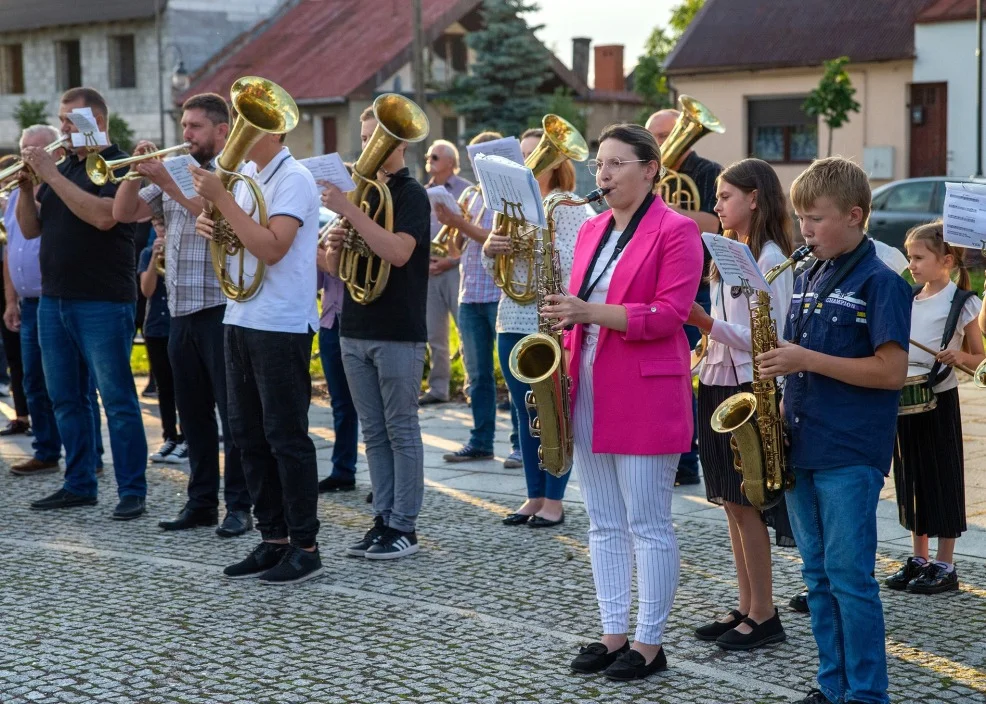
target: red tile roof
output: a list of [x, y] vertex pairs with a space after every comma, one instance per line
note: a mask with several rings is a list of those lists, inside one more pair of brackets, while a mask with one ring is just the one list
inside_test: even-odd
[[855, 63], [914, 58], [914, 22], [919, 13], [935, 0], [798, 0], [794, 2], [779, 2], [775, 0], [708, 0], [665, 63], [668, 74], [703, 73], [738, 69], [760, 69], [819, 65], [822, 61], [846, 55]]
[[922, 23], [974, 20], [976, 16], [976, 0], [934, 0], [931, 5], [918, 15], [917, 22]]

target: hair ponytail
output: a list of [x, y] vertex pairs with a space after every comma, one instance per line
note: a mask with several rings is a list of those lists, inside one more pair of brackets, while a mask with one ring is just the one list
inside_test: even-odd
[[905, 239], [905, 248], [909, 243], [920, 242], [940, 260], [949, 255], [953, 257], [953, 270], [957, 270], [957, 275], [955, 281], [957, 288], [964, 290], [971, 290], [971, 282], [969, 273], [965, 262], [962, 248], [953, 246], [944, 240], [943, 231], [943, 221], [940, 219], [933, 222], [913, 227], [907, 233]]

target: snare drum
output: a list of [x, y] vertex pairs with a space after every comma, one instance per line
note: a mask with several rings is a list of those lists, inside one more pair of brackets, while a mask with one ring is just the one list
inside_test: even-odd
[[926, 412], [936, 408], [937, 401], [932, 389], [928, 387], [928, 370], [923, 367], [908, 367], [908, 375], [899, 400], [898, 415], [908, 415]]

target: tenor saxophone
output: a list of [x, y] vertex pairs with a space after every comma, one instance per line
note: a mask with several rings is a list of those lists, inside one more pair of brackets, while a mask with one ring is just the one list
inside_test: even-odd
[[515, 378], [531, 387], [525, 398], [528, 413], [536, 412], [530, 423], [531, 436], [540, 438], [539, 467], [557, 477], [563, 476], [571, 469], [573, 458], [573, 432], [570, 405], [570, 388], [571, 382], [562, 348], [562, 333], [551, 329], [552, 322], [540, 317], [547, 295], [563, 293], [563, 285], [560, 262], [554, 243], [555, 239], [554, 210], [560, 206], [582, 206], [601, 199], [609, 190], [600, 188], [593, 191], [584, 198], [577, 198], [565, 193], [551, 193], [543, 202], [546, 223], [539, 246], [535, 249], [536, 305], [539, 315], [539, 331], [524, 337], [515, 345], [509, 356], [508, 367]]
[[[734, 469], [742, 475], [741, 489], [751, 504], [760, 511], [765, 510], [779, 504], [784, 491], [793, 487], [794, 477], [787, 466], [782, 421], [780, 411], [776, 380], [760, 378], [757, 356], [777, 347], [777, 328], [771, 314], [770, 294], [762, 290], [749, 297], [752, 356], [753, 393], [742, 392], [729, 397], [718, 406], [711, 419], [711, 427], [717, 433], [733, 433], [730, 442], [733, 453]], [[764, 276], [768, 284], [773, 282], [779, 275], [809, 254], [812, 248], [806, 245], [798, 249], [785, 261], [771, 268]]]

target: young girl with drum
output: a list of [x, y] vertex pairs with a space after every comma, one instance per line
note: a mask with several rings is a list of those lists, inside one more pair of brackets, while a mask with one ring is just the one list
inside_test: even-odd
[[[944, 241], [941, 220], [909, 230], [905, 242], [911, 275], [920, 288], [912, 303], [911, 338], [925, 347], [943, 350], [935, 357], [911, 344], [908, 355], [908, 382], [902, 394], [893, 469], [901, 525], [912, 532], [914, 555], [885, 582], [889, 588], [915, 593], [932, 594], [958, 589], [959, 583], [953, 560], [955, 540], [966, 530], [962, 430], [956, 376], [949, 365], [958, 363], [974, 369], [984, 358], [983, 340], [977, 322], [982, 302], [969, 289], [969, 276], [963, 263], [961, 250]], [[930, 562], [928, 536], [939, 538], [936, 560]], [[950, 321], [955, 332], [944, 340]], [[952, 281], [952, 273], [958, 270], [957, 281]]]

